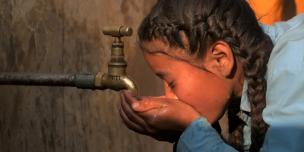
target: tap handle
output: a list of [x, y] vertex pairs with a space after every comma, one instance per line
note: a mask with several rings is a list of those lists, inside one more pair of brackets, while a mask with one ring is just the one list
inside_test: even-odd
[[121, 27], [116, 28], [118, 27], [106, 27], [103, 29], [103, 33], [104, 35], [108, 35], [113, 37], [117, 37], [130, 36], [132, 35], [133, 31], [131, 27], [123, 26], [119, 26]]

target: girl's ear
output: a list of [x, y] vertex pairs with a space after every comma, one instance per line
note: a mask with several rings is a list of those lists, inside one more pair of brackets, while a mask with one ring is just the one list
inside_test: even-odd
[[227, 78], [231, 76], [233, 74], [234, 70], [234, 63], [235, 65], [234, 55], [231, 48], [228, 43], [227, 43], [223, 41], [216, 41], [207, 51], [206, 55], [204, 57], [204, 65], [206, 69], [215, 74], [219, 76]]

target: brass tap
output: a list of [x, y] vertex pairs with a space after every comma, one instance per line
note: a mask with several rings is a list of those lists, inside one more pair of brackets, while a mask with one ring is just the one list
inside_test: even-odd
[[137, 95], [138, 91], [136, 86], [134, 82], [126, 75], [126, 70], [127, 64], [124, 58], [124, 44], [121, 38], [125, 36], [131, 36], [133, 32], [131, 28], [129, 27], [123, 26], [118, 27], [120, 28], [106, 28], [102, 31], [104, 35], [112, 36], [114, 39], [111, 50], [111, 58], [109, 63], [108, 64], [108, 73], [104, 74], [98, 73], [95, 78], [95, 84], [96, 88], [101, 89], [105, 89], [120, 90], [127, 89], [131, 91], [134, 95]]
[[103, 74], [99, 72], [100, 73], [94, 74], [48, 74], [26, 73], [8, 73], [0, 72], [0, 85], [23, 85], [46, 86], [62, 86], [75, 87], [83, 89], [100, 89], [98, 90], [110, 89], [118, 91], [120, 90], [127, 89], [131, 91], [134, 95], [138, 96], [138, 91], [136, 86], [134, 82], [127, 76], [126, 71], [127, 64], [124, 58], [124, 51], [123, 53], [124, 46], [123, 41], [120, 39], [125, 36], [132, 36], [132, 28], [124, 26], [121, 26], [117, 28], [106, 28], [102, 31], [104, 35], [112, 36], [114, 38], [111, 49], [111, 58], [108, 64], [108, 73]]

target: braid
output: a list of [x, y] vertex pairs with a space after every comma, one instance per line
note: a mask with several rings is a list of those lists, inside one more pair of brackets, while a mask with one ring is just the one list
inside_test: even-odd
[[[264, 77], [267, 70], [267, 64], [273, 45], [269, 37], [261, 29], [253, 12], [245, 0], [159, 0], [150, 13], [143, 21], [138, 32], [140, 41], [156, 39], [164, 39], [171, 45], [183, 47], [183, 44], [179, 35], [180, 30], [184, 32], [189, 40], [190, 49], [188, 51], [189, 54], [196, 54], [198, 58], [204, 54], [209, 45], [219, 40], [222, 40], [228, 43], [232, 49], [235, 56], [242, 64], [245, 77], [248, 82], [248, 94], [251, 110], [251, 131], [252, 129], [251, 137], [252, 143], [249, 151], [259, 151], [263, 143], [265, 134], [268, 127], [262, 117], [262, 112], [266, 105], [266, 81]], [[230, 143], [236, 148], [242, 150], [243, 145], [242, 136], [242, 130], [245, 123], [237, 123], [240, 124], [232, 129], [229, 143]]]
[[[208, 18], [208, 23], [211, 23], [209, 31], [215, 39], [222, 39], [229, 43], [233, 49], [235, 55], [240, 57], [243, 67], [245, 76], [248, 82], [248, 97], [250, 102], [251, 112], [251, 124], [252, 132], [251, 136], [252, 144], [249, 150], [254, 152], [259, 151], [263, 143], [264, 137], [268, 127], [264, 121], [262, 117], [262, 112], [266, 105], [266, 81], [264, 77], [266, 73], [268, 60], [272, 47], [272, 43], [269, 37], [263, 33], [255, 19], [250, 22], [249, 17], [256, 19], [255, 18], [253, 12], [242, 12], [241, 9], [250, 10], [249, 6], [245, 2], [241, 1], [238, 3], [231, 5], [231, 10], [226, 10], [232, 14], [233, 10], [233, 7], [239, 7], [239, 9], [234, 9], [235, 14], [232, 16], [236, 18], [229, 18], [230, 25], [228, 27], [226, 18], [216, 18], [219, 16], [223, 16], [224, 12], [220, 8], [218, 14], [213, 15]], [[231, 143], [235, 145], [236, 148], [239, 148], [238, 144], [242, 134], [242, 128], [243, 124], [241, 122], [239, 127], [236, 127], [235, 132], [232, 132], [230, 137]], [[243, 14], [250, 14], [251, 16], [246, 15], [246, 19], [241, 19], [244, 17]], [[225, 4], [224, 1], [222, 4], [227, 6], [230, 4]], [[231, 23], [231, 20], [236, 21]], [[225, 22], [226, 20], [226, 24], [222, 24]], [[246, 9], [244, 7], [249, 7]]]
[[243, 151], [243, 128], [245, 124], [237, 115], [239, 114], [240, 110], [240, 99], [238, 98], [232, 98], [228, 106], [228, 117], [229, 131], [229, 135], [228, 140], [227, 142], [239, 151]]
[[[250, 102], [251, 112], [251, 118], [252, 124], [251, 128], [252, 132], [251, 136], [252, 140], [252, 145], [250, 149], [250, 151], [258, 151], [261, 146], [262, 146], [264, 138], [266, 132], [268, 127], [266, 123], [264, 121], [262, 117], [262, 112], [266, 105], [266, 81], [264, 77], [266, 73], [267, 67], [266, 63], [268, 62], [269, 54], [270, 56], [270, 51], [272, 47], [264, 43], [272, 41], [269, 39], [266, 41], [260, 42], [264, 48], [256, 48], [260, 50], [261, 51], [256, 52], [252, 57], [247, 59], [246, 62], [245, 66], [246, 70], [245, 75], [247, 77], [248, 83], [248, 97]], [[256, 46], [250, 46], [249, 47], [253, 48]], [[253, 63], [252, 60], [256, 60]]]

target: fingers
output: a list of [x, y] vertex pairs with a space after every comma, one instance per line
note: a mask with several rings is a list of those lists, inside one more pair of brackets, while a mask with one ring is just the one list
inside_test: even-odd
[[132, 106], [133, 110], [140, 114], [140, 113], [144, 113], [147, 112], [161, 109], [167, 106], [167, 104], [160, 98], [144, 97], [143, 97], [141, 101], [136, 103], [133, 103]]
[[130, 120], [122, 109], [121, 105], [119, 111], [120, 116], [122, 119], [122, 120], [127, 127], [132, 130], [136, 132], [141, 134], [145, 134], [145, 129], [139, 125], [138, 125]]
[[159, 108], [163, 106], [160, 101], [162, 100], [156, 100], [162, 98], [153, 98], [153, 99], [150, 97], [142, 97], [140, 101], [135, 98], [131, 93], [127, 91], [123, 91], [122, 94], [125, 98], [126, 103], [130, 105], [134, 111], [139, 112], [145, 112], [154, 109]]
[[[155, 121], [160, 113], [162, 113], [167, 105], [163, 98], [148, 97], [144, 97], [139, 101], [134, 102], [134, 101], [131, 96], [130, 96], [127, 94], [123, 94], [123, 96], [128, 96], [124, 99], [127, 101], [128, 100], [133, 100], [132, 102], [127, 102], [123, 103], [126, 104], [122, 106], [126, 112], [127, 110], [130, 115], [127, 116], [131, 119], [131, 120], [139, 122], [137, 117], [139, 117], [139, 119], [144, 121], [147, 126], [153, 125], [156, 121]], [[126, 105], [127, 103], [132, 103], [131, 108], [130, 105]]]
[[124, 122], [127, 126], [129, 128], [137, 132], [139, 132], [143, 134], [149, 134], [146, 132], [153, 132], [153, 130], [147, 125], [146, 121], [135, 112], [132, 109], [128, 103], [127, 100], [123, 94], [121, 94], [121, 100], [120, 109], [121, 117], [122, 117]]
[[131, 92], [127, 91], [122, 91], [122, 93], [125, 97], [127, 102], [128, 102], [128, 104], [132, 105], [134, 103], [138, 102], [138, 101], [135, 96], [133, 96]]
[[144, 125], [144, 123], [145, 123], [143, 119], [136, 114], [132, 109], [128, 103], [128, 99], [126, 99], [124, 95], [121, 94], [121, 109], [131, 121], [135, 122], [135, 123]]

